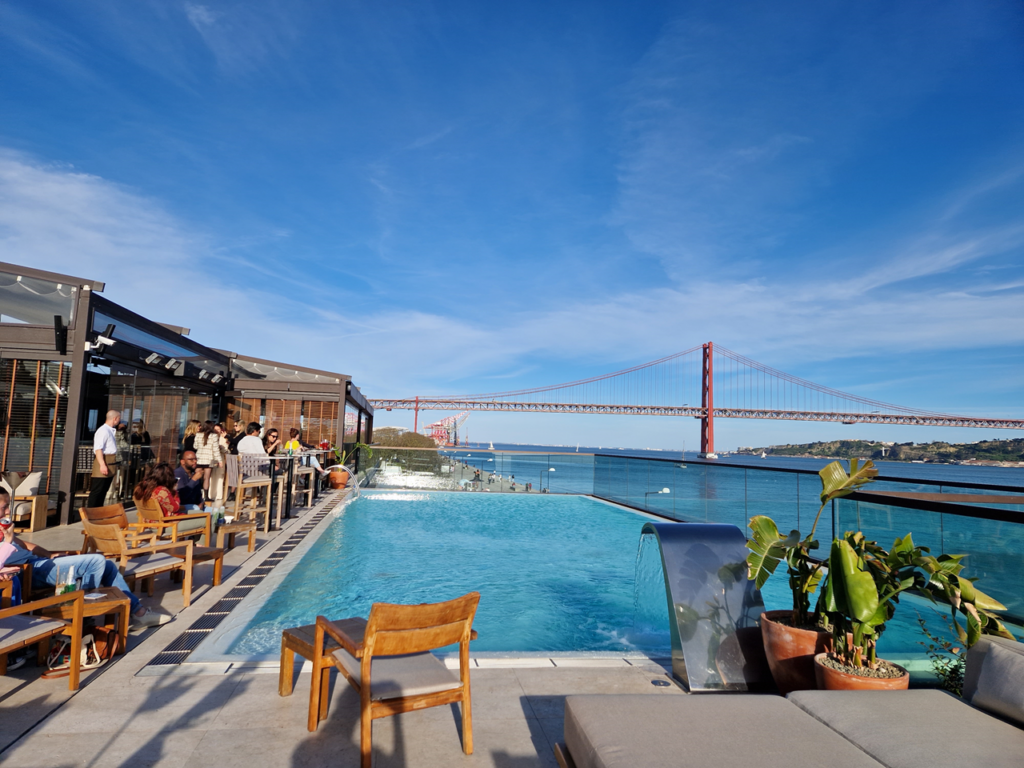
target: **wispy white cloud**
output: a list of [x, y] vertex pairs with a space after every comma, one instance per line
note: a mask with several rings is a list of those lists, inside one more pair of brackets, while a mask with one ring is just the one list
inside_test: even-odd
[[[107, 296], [153, 319], [190, 326], [196, 339], [213, 346], [352, 374], [369, 394], [389, 396], [480, 388], [465, 382], [488, 377], [515, 379], [546, 369], [597, 366], [604, 371], [660, 357], [709, 339], [778, 367], [888, 352], [967, 349], [984, 339], [989, 347], [1024, 347], [1024, 291], [1019, 279], [994, 286], [990, 278], [965, 276], [957, 288], [921, 287], [905, 280], [878, 291], [880, 279], [829, 283], [813, 275], [784, 281], [705, 279], [682, 286], [613, 293], [609, 298], [570, 297], [559, 307], [493, 313], [479, 320], [461, 320], [438, 309], [378, 309], [354, 313], [336, 307], [337, 299], [283, 287], [290, 280], [298, 287], [308, 280], [307, 264], [298, 262], [260, 271], [240, 253], [189, 226], [138, 192], [71, 168], [42, 164], [16, 152], [0, 152], [0, 247], [9, 261], [108, 281]], [[951, 256], [942, 267], [949, 270], [961, 262]], [[988, 238], [991, 248], [1003, 242], [995, 233]], [[972, 259], [985, 249], [976, 243]]]

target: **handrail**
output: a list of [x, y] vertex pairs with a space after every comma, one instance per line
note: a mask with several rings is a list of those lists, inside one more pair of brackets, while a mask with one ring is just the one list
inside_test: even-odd
[[[884, 476], [880, 474], [875, 482], [889, 482], [976, 489], [983, 490], [1024, 492], [1024, 487], [1017, 485], [1009, 485], [985, 483], [975, 483], [962, 481], [896, 477], [892, 476]], [[737, 468], [741, 469], [765, 472], [766, 471], [810, 475], [818, 475], [818, 470], [786, 467], [762, 467], [726, 462], [720, 460], [686, 459], [683, 463], [704, 466]], [[646, 460], [679, 464], [681, 460], [656, 457], [615, 455], [611, 454], [594, 454], [594, 457]], [[877, 466], [881, 472], [886, 468]]]

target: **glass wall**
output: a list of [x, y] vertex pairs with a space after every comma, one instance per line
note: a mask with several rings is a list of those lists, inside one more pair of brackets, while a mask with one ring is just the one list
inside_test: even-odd
[[87, 368], [75, 487], [75, 508], [82, 506], [88, 496], [93, 460], [93, 438], [109, 409], [120, 412], [122, 424], [118, 431], [118, 468], [105, 503], [131, 503], [131, 491], [141, 479], [147, 467], [158, 462], [177, 464], [184, 429], [190, 419], [215, 420], [219, 413], [218, 398], [214, 393], [189, 387], [182, 382], [118, 363], [90, 364]]
[[50, 494], [51, 500], [56, 501], [66, 423], [67, 405], [67, 386], [70, 380], [71, 364], [51, 361], [0, 359], [0, 432], [2, 436], [0, 447], [0, 469], [5, 473], [42, 473], [39, 493]]

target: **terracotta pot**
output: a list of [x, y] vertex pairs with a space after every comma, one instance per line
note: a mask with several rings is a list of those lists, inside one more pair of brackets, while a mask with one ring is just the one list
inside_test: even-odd
[[769, 667], [780, 694], [784, 696], [792, 691], [803, 690], [813, 690], [817, 687], [814, 660], [816, 654], [825, 652], [831, 634], [822, 629], [798, 628], [779, 623], [778, 618], [792, 615], [791, 610], [778, 610], [762, 613], [760, 622], [762, 637]]
[[332, 469], [329, 473], [329, 479], [332, 489], [341, 489], [346, 487], [350, 474], [346, 469]]
[[814, 657], [814, 665], [818, 688], [824, 690], [906, 690], [909, 686], [909, 672], [898, 665], [894, 665], [903, 672], [902, 676], [895, 678], [879, 678], [862, 676], [834, 669], [821, 663], [827, 654], [821, 653]]

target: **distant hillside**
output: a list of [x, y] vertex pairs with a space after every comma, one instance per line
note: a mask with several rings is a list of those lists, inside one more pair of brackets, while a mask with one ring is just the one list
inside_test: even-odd
[[925, 444], [905, 443], [886, 443], [856, 440], [841, 440], [791, 445], [781, 445], [749, 449], [754, 455], [764, 452], [769, 455], [829, 458], [868, 458], [876, 460], [945, 462], [964, 461], [993, 462], [1024, 462], [1024, 439], [1008, 439], [962, 444], [953, 444], [939, 441]]

